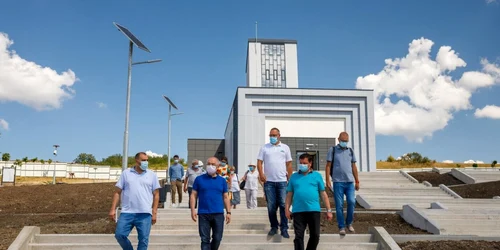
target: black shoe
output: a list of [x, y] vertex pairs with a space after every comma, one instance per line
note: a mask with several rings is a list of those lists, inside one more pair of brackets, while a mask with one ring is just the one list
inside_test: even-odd
[[285, 230], [281, 232], [282, 237], [285, 238], [290, 238], [290, 237], [287, 230]]
[[277, 234], [277, 229], [273, 228], [269, 231], [268, 236], [273, 236]]

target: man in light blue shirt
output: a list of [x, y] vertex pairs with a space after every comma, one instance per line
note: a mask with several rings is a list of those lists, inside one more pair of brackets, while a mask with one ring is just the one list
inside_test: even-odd
[[109, 215], [112, 221], [116, 221], [116, 208], [121, 195], [121, 213], [118, 219], [115, 233], [115, 237], [123, 250], [133, 250], [133, 247], [128, 237], [133, 227], [136, 227], [138, 235], [138, 250], [145, 250], [148, 248], [149, 236], [152, 224], [155, 224], [157, 219], [157, 211], [159, 200], [159, 189], [160, 187], [157, 175], [152, 171], [148, 169], [148, 157], [144, 152], [136, 153], [135, 159], [136, 163], [134, 167], [123, 171], [116, 185], [117, 188], [114, 194], [112, 205]]
[[[349, 141], [349, 136], [347, 132], [342, 132], [339, 136], [339, 144], [333, 147], [327, 152], [326, 177], [327, 186], [333, 190], [336, 209], [336, 214], [340, 235], [346, 235], [346, 225], [349, 232], [354, 232], [353, 223], [355, 203], [355, 190], [359, 191], [359, 183], [358, 172], [356, 164], [356, 158], [352, 149], [346, 145]], [[344, 195], [346, 196], [347, 208], [347, 217], [344, 221], [343, 209], [344, 199]]]
[[292, 218], [290, 207], [293, 202], [293, 218], [295, 238], [294, 241], [294, 250], [304, 250], [304, 234], [306, 227], [309, 227], [309, 240], [307, 245], [307, 249], [316, 249], [319, 242], [320, 234], [321, 209], [320, 202], [320, 195], [323, 200], [327, 209], [327, 220], [332, 220], [333, 216], [328, 197], [325, 191], [325, 187], [322, 175], [312, 170], [313, 157], [306, 153], [299, 156], [299, 171], [293, 174], [289, 181], [287, 189], [286, 206], [286, 216], [290, 221]]
[[[174, 158], [174, 163], [169, 169], [169, 173], [171, 185], [171, 193], [172, 207], [178, 207], [181, 202], [182, 204], [182, 195], [183, 187], [182, 180], [184, 177], [184, 166], [179, 163], [179, 157], [178, 155], [174, 155], [173, 160]], [[176, 193], [178, 194], [179, 202], [176, 206]]]

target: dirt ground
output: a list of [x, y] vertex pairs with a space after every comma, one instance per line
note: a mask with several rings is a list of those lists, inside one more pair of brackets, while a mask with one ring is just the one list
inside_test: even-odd
[[464, 184], [464, 183], [453, 176], [449, 173], [440, 174], [436, 172], [410, 172], [409, 174], [420, 182], [427, 181], [433, 185], [435, 187], [441, 185], [439, 184], [443, 184], [447, 186], [454, 185]]
[[7, 249], [23, 227], [33, 225], [40, 226], [42, 233], [114, 233], [114, 223], [107, 220], [107, 216], [111, 203], [112, 194], [114, 190], [114, 183], [95, 184], [71, 184], [49, 185], [5, 187], [0, 188], [0, 236], [0, 249]]
[[415, 242], [410, 242], [399, 244], [402, 250], [419, 250], [423, 249], [428, 250], [489, 250], [500, 250], [500, 241], [493, 242], [481, 241], [413, 241]]
[[490, 199], [494, 197], [495, 196], [500, 196], [500, 181], [493, 181], [495, 182], [490, 182], [474, 184], [464, 185], [463, 186], [451, 187], [450, 188], [462, 197], [465, 198], [481, 198]]
[[[427, 232], [413, 227], [405, 222], [398, 214], [377, 214], [355, 213], [353, 226], [355, 229], [355, 234], [369, 234], [369, 228], [375, 226], [381, 226], [385, 228], [390, 234], [428, 234]], [[322, 215], [321, 228], [321, 233], [336, 234], [338, 233], [337, 221], [334, 212], [333, 216], [334, 216], [332, 221], [327, 221], [324, 214]]]

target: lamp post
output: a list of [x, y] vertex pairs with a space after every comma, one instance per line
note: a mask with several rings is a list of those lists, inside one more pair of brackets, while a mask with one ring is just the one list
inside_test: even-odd
[[131, 80], [131, 73], [133, 65], [142, 64], [147, 64], [152, 63], [161, 62], [161, 59], [150, 60], [146, 61], [133, 63], [132, 61], [133, 47], [134, 44], [139, 48], [149, 53], [152, 52], [126, 28], [114, 22], [113, 24], [129, 39], [129, 47], [128, 70], [128, 79], [126, 99], [126, 111], [125, 126], [123, 147], [122, 170], [126, 170], [128, 163], [128, 140], [129, 118], [130, 102]]
[[171, 154], [170, 156], [171, 142], [171, 117], [177, 115], [181, 115], [185, 113], [181, 112], [172, 114], [172, 107], [176, 109], [177, 110], [178, 109], [177, 107], [167, 96], [163, 95], [163, 98], [167, 101], [169, 105], [168, 122], [168, 150], [167, 157], [168, 155], [167, 164], [167, 174], [166, 172], [167, 179], [167, 181], [169, 177], [168, 170], [170, 167], [170, 162]]
[[53, 153], [54, 157], [54, 164], [53, 179], [53, 184], [56, 184], [56, 162], [57, 152], [57, 148], [60, 147], [60, 146], [56, 144], [57, 145], [53, 145], [54, 149]]

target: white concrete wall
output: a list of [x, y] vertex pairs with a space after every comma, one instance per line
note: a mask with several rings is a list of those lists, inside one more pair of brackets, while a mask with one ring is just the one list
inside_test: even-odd
[[286, 74], [286, 88], [297, 88], [299, 87], [298, 82], [298, 63], [297, 48], [297, 44], [285, 44], [285, 52]]
[[228, 163], [231, 165], [234, 165], [233, 154], [233, 141], [234, 131], [233, 127], [234, 111], [232, 108], [229, 116], [226, 128], [224, 137], [225, 141], [225, 145], [224, 152], [225, 150], [225, 155], [228, 159]]
[[259, 41], [258, 43], [252, 42], [253, 43], [248, 43], [248, 49], [247, 54], [248, 52], [247, 71], [247, 87], [260, 87], [262, 86], [261, 79], [262, 72], [261, 65], [261, 44]]
[[[121, 168], [112, 168], [109, 166], [86, 165], [63, 163], [58, 162], [58, 163], [45, 164], [28, 162], [28, 163], [16, 167], [16, 176], [23, 177], [52, 177], [54, 173], [54, 167], [55, 169], [56, 178], [69, 178], [70, 173], [74, 173], [74, 178], [94, 179], [113, 180], [117, 180], [122, 172]], [[14, 165], [14, 161], [7, 161], [9, 162], [0, 161], [0, 169], [3, 167], [10, 167]], [[159, 178], [166, 178], [166, 170], [154, 170], [157, 174]]]
[[[317, 117], [309, 118], [304, 117], [266, 116], [265, 119], [265, 132], [270, 131], [273, 127], [279, 128], [282, 135], [288, 137], [311, 138], [337, 138], [340, 133], [346, 129], [345, 119], [341, 118], [321, 118]], [[264, 133], [264, 141], [268, 140], [268, 134]]]

